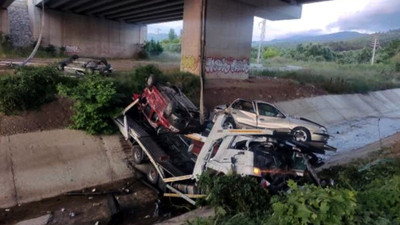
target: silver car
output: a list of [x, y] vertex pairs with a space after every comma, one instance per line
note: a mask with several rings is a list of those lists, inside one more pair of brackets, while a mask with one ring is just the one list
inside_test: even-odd
[[318, 142], [327, 143], [329, 136], [325, 127], [312, 121], [302, 118], [297, 118], [286, 115], [275, 107], [273, 104], [261, 101], [250, 101], [242, 99], [237, 99], [231, 104], [225, 107], [218, 106], [215, 110], [215, 112], [222, 111], [231, 115], [224, 123], [224, 128], [229, 129], [233, 129], [237, 127], [242, 128], [263, 128], [272, 129], [281, 132], [288, 132], [294, 136], [295, 140], [305, 142]]

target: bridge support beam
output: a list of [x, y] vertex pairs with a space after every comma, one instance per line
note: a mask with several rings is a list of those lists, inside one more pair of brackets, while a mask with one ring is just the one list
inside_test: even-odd
[[8, 13], [7, 9], [0, 9], [0, 33], [3, 34], [9, 34], [10, 32], [9, 21], [8, 17]]
[[[193, 73], [199, 75], [203, 66], [204, 74], [206, 79], [225, 78], [231, 78], [246, 79], [249, 74], [251, 45], [254, 13], [254, 8], [244, 3], [238, 1], [224, 0], [213, 1], [195, 0], [185, 0], [184, 13], [182, 43], [182, 49], [181, 70]], [[203, 22], [205, 26], [202, 26], [202, 9], [205, 9]], [[202, 43], [204, 44], [204, 51], [202, 51]], [[202, 42], [202, 36], [206, 39]]]

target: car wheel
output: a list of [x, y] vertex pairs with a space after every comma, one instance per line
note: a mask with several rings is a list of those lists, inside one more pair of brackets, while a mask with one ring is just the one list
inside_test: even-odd
[[306, 142], [311, 140], [311, 135], [309, 130], [303, 127], [297, 127], [292, 130], [292, 133], [294, 140], [301, 142]]
[[159, 177], [159, 175], [157, 171], [153, 165], [152, 165], [148, 168], [147, 175], [147, 179], [150, 183], [154, 185], [158, 183]]
[[59, 64], [57, 67], [58, 70], [60, 71], [64, 71], [64, 65], [63, 64]]
[[86, 73], [89, 74], [94, 74], [94, 69], [92, 68], [86, 68]]
[[236, 124], [233, 118], [231, 117], [227, 117], [222, 126], [223, 129], [236, 129]]
[[147, 78], [146, 86], [147, 84], [147, 88], [151, 88], [153, 86], [157, 83], [156, 76], [152, 74]]
[[143, 151], [140, 147], [136, 145], [137, 146], [133, 146], [133, 160], [136, 164], [140, 164], [144, 161], [146, 157], [144, 152]]

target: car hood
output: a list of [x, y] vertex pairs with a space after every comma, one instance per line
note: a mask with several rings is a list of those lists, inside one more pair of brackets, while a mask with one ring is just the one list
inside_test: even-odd
[[326, 129], [326, 127], [320, 124], [313, 121], [309, 120], [305, 118], [300, 117], [288, 116], [288, 119], [291, 125], [302, 126], [304, 126], [308, 128], [308, 129], [313, 128], [315, 130], [317, 130], [322, 127]]

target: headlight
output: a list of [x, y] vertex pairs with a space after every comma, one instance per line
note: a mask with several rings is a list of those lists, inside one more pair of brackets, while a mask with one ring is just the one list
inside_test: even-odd
[[320, 127], [320, 130], [321, 132], [326, 134], [327, 133], [327, 129], [324, 127]]
[[259, 168], [255, 167], [253, 169], [253, 175], [256, 176], [261, 176], [261, 170]]

